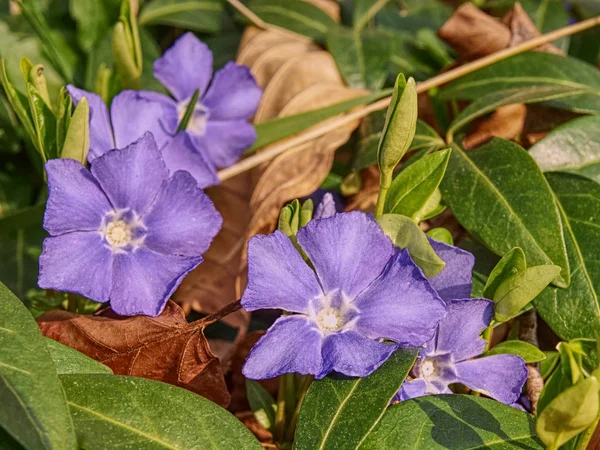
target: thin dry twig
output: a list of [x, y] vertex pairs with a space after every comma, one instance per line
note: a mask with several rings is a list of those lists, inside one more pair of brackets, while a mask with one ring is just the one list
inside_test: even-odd
[[[302, 145], [354, 121], [365, 117], [373, 112], [387, 108], [391, 100], [390, 96], [366, 106], [314, 127], [272, 145], [266, 150], [242, 160], [236, 164], [218, 172], [219, 180], [224, 181], [274, 158], [280, 154], [290, 150], [297, 149]], [[554, 31], [524, 42], [514, 47], [504, 49], [490, 55], [481, 58], [417, 84], [417, 93], [423, 93], [431, 89], [442, 85], [507, 58], [526, 51], [534, 49], [542, 45], [593, 27], [600, 25], [600, 15]], [[228, 0], [237, 9], [238, 0]], [[269, 28], [273, 25], [266, 24]]]
[[[537, 363], [529, 363], [527, 366], [529, 372], [526, 384], [526, 389], [527, 395], [531, 403], [531, 411], [534, 415], [537, 410], [537, 404], [544, 386], [544, 382], [539, 369], [541, 364]], [[519, 331], [518, 335], [519, 339], [532, 345], [539, 348], [537, 332], [537, 314], [535, 308], [530, 309], [519, 317]]]

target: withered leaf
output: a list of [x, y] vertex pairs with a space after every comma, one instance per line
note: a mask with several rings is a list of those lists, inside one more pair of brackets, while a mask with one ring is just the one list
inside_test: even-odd
[[464, 149], [471, 149], [482, 144], [493, 137], [500, 137], [505, 139], [514, 140], [518, 139], [523, 130], [528, 107], [522, 104], [515, 104], [501, 107], [496, 110], [492, 115], [476, 124], [474, 129], [463, 141]]
[[169, 301], [161, 315], [155, 318], [144, 316], [122, 317], [117, 315], [110, 309], [106, 309], [94, 315], [81, 315], [63, 311], [50, 311], [37, 319], [39, 327], [44, 335], [79, 351], [111, 368], [115, 374], [135, 376], [157, 380], [184, 388], [203, 396], [224, 407], [229, 404], [230, 398], [219, 361], [211, 351], [202, 331], [211, 321], [206, 319], [188, 324], [182, 309], [173, 302]]
[[[529, 16], [525, 11], [519, 2], [516, 2], [511, 10], [504, 16], [503, 21], [509, 28], [511, 33], [510, 41], [508, 46], [513, 47], [523, 42], [540, 36], [541, 34]], [[563, 55], [565, 53], [551, 43], [546, 43], [536, 49], [536, 50], [556, 54]]]

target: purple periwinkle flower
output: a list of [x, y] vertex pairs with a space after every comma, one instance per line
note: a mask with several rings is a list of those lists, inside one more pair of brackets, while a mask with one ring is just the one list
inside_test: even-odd
[[40, 262], [39, 287], [77, 293], [99, 302], [110, 301], [114, 311], [121, 315], [158, 315], [185, 275], [203, 261], [202, 256], [221, 227], [222, 219], [209, 198], [198, 186], [195, 179], [188, 172], [176, 171], [171, 177], [152, 134], [146, 133], [137, 141], [121, 150], [112, 150], [94, 159], [89, 172], [79, 162], [69, 159], [53, 159], [46, 163], [49, 195], [43, 225], [50, 235], [44, 242]]
[[242, 306], [249, 311], [264, 309], [281, 309], [293, 314], [281, 316], [253, 348], [243, 368], [244, 375], [251, 379], [265, 379], [291, 372], [311, 374], [320, 379], [333, 371], [349, 376], [367, 376], [379, 367], [399, 346], [421, 346], [431, 339], [438, 323], [445, 314], [445, 304], [413, 261], [407, 251], [396, 248], [375, 222], [364, 213], [352, 212], [314, 220], [297, 232], [297, 241], [310, 260], [314, 270], [305, 262], [288, 237], [279, 230], [268, 236], [258, 234], [248, 242], [248, 284], [242, 298]]
[[504, 403], [512, 404], [518, 400], [527, 377], [528, 371], [523, 359], [517, 355], [507, 354], [500, 354], [476, 359], [472, 359], [485, 351], [486, 341], [478, 336], [488, 326], [493, 316], [493, 302], [485, 299], [457, 299], [448, 302], [447, 314], [439, 324], [435, 335], [420, 352], [412, 372], [411, 379], [404, 382], [400, 391], [399, 399], [404, 400], [430, 394], [439, 394], [452, 393], [448, 386], [453, 383], [459, 383]]

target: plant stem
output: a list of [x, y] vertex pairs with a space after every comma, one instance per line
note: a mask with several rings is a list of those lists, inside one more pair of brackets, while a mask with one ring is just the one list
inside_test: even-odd
[[285, 374], [280, 376], [279, 380], [279, 384], [277, 398], [277, 406], [275, 422], [273, 429], [273, 437], [275, 442], [283, 442], [285, 430], [286, 412], [285, 403], [286, 391], [286, 382], [285, 378], [290, 374]]
[[304, 398], [314, 379], [313, 375], [307, 375], [303, 378], [297, 401], [295, 410], [286, 430], [286, 439], [289, 441], [293, 441], [299, 415], [302, 405]]
[[390, 172], [390, 174], [382, 172], [380, 180], [380, 188], [377, 200], [376, 210], [375, 217], [381, 216], [384, 212], [385, 201], [387, 196], [387, 193], [391, 184], [392, 177]]
[[485, 351], [489, 350], [491, 346], [491, 342], [493, 333], [493, 322], [491, 322], [489, 326], [484, 330], [482, 337], [486, 340], [486, 344]]
[[600, 417], [598, 417], [581, 435], [580, 441], [578, 443], [575, 450], [586, 450], [596, 430], [600, 423]]
[[77, 294], [72, 293], [68, 293], [67, 295], [68, 301], [68, 311], [73, 313], [77, 313], [78, 309]]

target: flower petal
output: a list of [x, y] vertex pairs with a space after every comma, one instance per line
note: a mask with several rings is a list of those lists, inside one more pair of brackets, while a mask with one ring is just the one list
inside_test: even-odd
[[88, 161], [90, 162], [107, 151], [115, 147], [113, 137], [113, 133], [109, 119], [108, 108], [100, 96], [94, 93], [85, 91], [77, 88], [72, 85], [67, 85], [67, 92], [71, 95], [74, 105], [77, 105], [82, 97], [86, 97], [89, 107], [89, 114], [90, 150], [88, 156]]
[[199, 152], [202, 152], [213, 165], [218, 168], [225, 168], [235, 163], [241, 157], [245, 150], [251, 147], [255, 141], [257, 136], [254, 126], [243, 120], [214, 121], [209, 120], [206, 125], [203, 135], [196, 135], [190, 133], [194, 143]]
[[248, 283], [241, 301], [244, 308], [248, 311], [252, 311], [260, 309], [282, 309], [289, 312], [308, 313], [308, 306], [311, 299], [323, 295], [320, 286], [314, 273], [304, 261], [288, 237], [279, 230], [269, 235], [257, 235], [251, 238], [248, 244]]
[[110, 295], [111, 307], [117, 314], [127, 316], [142, 314], [155, 317], [161, 313], [167, 301], [187, 274], [203, 261], [201, 256], [194, 257], [163, 255], [147, 248], [141, 247], [132, 252], [115, 254], [113, 266], [113, 288]]
[[279, 317], [263, 337], [258, 341], [251, 351], [242, 370], [245, 377], [256, 380], [273, 378], [282, 374], [296, 372], [296, 373], [317, 375], [321, 372], [322, 364], [321, 352], [322, 348], [322, 336], [316, 327], [304, 316], [293, 315]]
[[162, 148], [162, 155], [171, 176], [178, 170], [183, 170], [187, 171], [194, 177], [200, 188], [204, 188], [221, 183], [214, 166], [206, 157], [202, 151], [198, 151], [191, 138], [187, 132], [180, 132]]
[[333, 333], [325, 338], [322, 352], [323, 358], [323, 368], [320, 374], [316, 375], [317, 380], [322, 378], [333, 371], [349, 376], [364, 377], [369, 375], [382, 365], [398, 347], [395, 345], [382, 343], [365, 337], [359, 333], [352, 331], [346, 331], [339, 333]]
[[521, 394], [522, 388], [526, 381], [528, 374], [528, 370], [523, 359], [517, 355], [503, 354], [499, 354], [478, 359], [465, 361], [456, 364], [457, 377], [457, 381], [476, 391], [480, 392], [506, 404], [511, 404], [517, 401]]
[[318, 276], [325, 293], [340, 289], [352, 300], [373, 281], [378, 277], [393, 254], [393, 246], [390, 240], [383, 232], [375, 222], [362, 212], [354, 211], [347, 213], [341, 213], [329, 218], [309, 222], [307, 226], [299, 230], [297, 236], [298, 242], [309, 257], [315, 268]]
[[174, 101], [165, 95], [156, 92], [124, 90], [114, 98], [111, 105], [111, 116], [114, 132], [116, 148], [122, 149], [141, 138], [147, 132], [151, 132], [159, 148], [164, 147], [172, 138], [178, 126], [178, 116], [177, 107]]
[[332, 192], [326, 192], [323, 196], [320, 202], [317, 206], [313, 215], [313, 219], [320, 219], [329, 217], [334, 216], [337, 212], [336, 204]]
[[392, 257], [380, 276], [357, 297], [353, 304], [359, 311], [359, 317], [355, 326], [357, 331], [372, 339], [384, 338], [389, 339], [399, 344], [413, 346], [421, 346], [433, 336], [438, 324], [445, 314], [445, 304], [430, 285], [420, 269], [413, 262], [407, 250], [399, 251]]
[[190, 31], [178, 38], [175, 42], [163, 55], [154, 62], [154, 75], [170, 92], [179, 102], [189, 99], [194, 93], [196, 89], [200, 90], [201, 97], [204, 93], [212, 76], [213, 64], [213, 56], [211, 50]]
[[43, 222], [44, 229], [52, 235], [57, 235], [73, 231], [99, 231], [105, 213], [112, 210], [110, 203], [94, 178], [79, 162], [69, 159], [54, 159], [47, 162], [45, 166], [48, 179], [48, 198]]
[[494, 313], [494, 303], [486, 299], [465, 299], [447, 302], [447, 314], [439, 324], [436, 342], [435, 353], [451, 353], [456, 362], [465, 360], [480, 355], [485, 350], [486, 341], [478, 336], [489, 325]]
[[113, 255], [110, 249], [104, 243], [100, 233], [95, 232], [73, 232], [54, 237], [49, 237], [44, 240], [42, 253], [39, 259], [39, 273], [38, 284], [40, 288], [71, 292], [82, 295], [98, 302], [108, 301], [112, 283], [112, 267]]
[[237, 64], [233, 62], [228, 62], [224, 67], [216, 72], [206, 95], [202, 100], [202, 104], [208, 108], [210, 115], [210, 120], [249, 120], [254, 114], [259, 104], [262, 94], [262, 90], [258, 85], [250, 71], [249, 67]]
[[198, 256], [207, 251], [211, 242], [221, 228], [222, 218], [211, 200], [198, 186], [194, 178], [188, 172], [177, 171], [162, 188], [158, 194], [148, 213], [141, 218], [147, 229], [147, 234], [143, 245], [159, 253], [171, 255]]
[[408, 380], [404, 381], [400, 389], [393, 400], [402, 401], [423, 396], [428, 395], [426, 392], [427, 384], [423, 379], [417, 378], [413, 380]]
[[429, 238], [430, 243], [437, 254], [446, 264], [443, 270], [429, 280], [431, 284], [438, 293], [442, 299], [447, 300], [469, 298], [471, 294], [472, 282], [472, 271], [475, 261], [474, 256], [470, 253], [457, 247], [446, 244]]
[[139, 140], [123, 149], [111, 151], [96, 159], [91, 166], [91, 171], [114, 207], [118, 209], [132, 209], [139, 215], [143, 215], [155, 198], [164, 181], [168, 180], [168, 171], [151, 133], [146, 133]]

